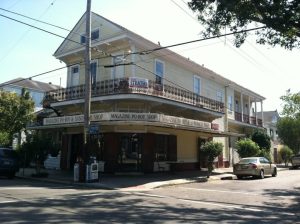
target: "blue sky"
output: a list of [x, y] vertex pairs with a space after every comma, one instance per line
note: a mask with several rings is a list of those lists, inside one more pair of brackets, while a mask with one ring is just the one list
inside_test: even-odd
[[[296, 49], [289, 51], [278, 47], [274, 48], [256, 44], [252, 36], [239, 50], [232, 46], [232, 37], [225, 38], [195, 43], [171, 49], [184, 56], [253, 91], [267, 98], [264, 102], [264, 110], [281, 110], [281, 102], [279, 98], [288, 88], [293, 92], [300, 92], [299, 85], [300, 81], [299, 66], [300, 50]], [[186, 6], [186, 0], [92, 0], [92, 11], [101, 15], [154, 42], [160, 42], [162, 46], [183, 42], [200, 38], [201, 25], [195, 20], [195, 16]], [[19, 77], [27, 77], [65, 66], [52, 56], [55, 51], [63, 40], [57, 37], [4, 18], [0, 16], [0, 28], [1, 32], [0, 39], [0, 83]], [[0, 0], [0, 7], [60, 26], [71, 30], [86, 10], [86, 0]], [[35, 78], [35, 80], [65, 85], [66, 69]], [[15, 18], [66, 37], [68, 32], [44, 25], [0, 10], [0, 14]]]

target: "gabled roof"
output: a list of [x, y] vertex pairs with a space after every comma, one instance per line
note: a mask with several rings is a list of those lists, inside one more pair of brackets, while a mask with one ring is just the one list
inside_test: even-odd
[[4, 88], [7, 86], [13, 86], [23, 88], [40, 91], [41, 92], [45, 92], [58, 89], [61, 88], [60, 86], [51, 84], [52, 83], [46, 83], [23, 78], [20, 77], [0, 84], [0, 88]]
[[[191, 70], [196, 73], [198, 73], [206, 78], [215, 80], [215, 81], [224, 85], [225, 86], [229, 86], [236, 90], [243, 92], [249, 95], [258, 100], [265, 100], [266, 98], [228, 79], [207, 68], [206, 68], [191, 60], [166, 48], [154, 52], [154, 54], [161, 55], [173, 61], [177, 64], [185, 67]], [[135, 44], [138, 44], [141, 49], [150, 50], [161, 47], [160, 45], [156, 44], [145, 38], [127, 29], [120, 25], [115, 23], [108, 19], [96, 13], [92, 12], [90, 17], [98, 17], [111, 24], [123, 31], [129, 39], [133, 40]], [[79, 24], [85, 21], [85, 12], [71, 31], [55, 52], [53, 56], [58, 57], [59, 55], [59, 51], [61, 50], [71, 37], [72, 33], [77, 33], [73, 31], [79, 26]]]
[[[276, 118], [280, 118], [279, 114], [277, 110], [273, 111], [263, 111], [263, 114], [264, 122], [272, 122], [274, 115]], [[257, 114], [258, 118], [262, 119], [261, 118], [261, 113], [259, 113]]]

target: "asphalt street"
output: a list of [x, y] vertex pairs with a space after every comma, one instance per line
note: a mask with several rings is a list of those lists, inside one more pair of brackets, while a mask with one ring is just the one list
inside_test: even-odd
[[264, 179], [224, 180], [217, 180], [204, 183], [194, 183], [160, 188], [145, 192], [135, 192], [115, 190], [101, 190], [82, 188], [71, 186], [31, 181], [19, 179], [9, 180], [0, 178], [0, 223], [129, 223], [249, 223], [299, 223], [300, 205], [300, 170], [287, 170], [278, 173], [278, 177], [268, 177]]

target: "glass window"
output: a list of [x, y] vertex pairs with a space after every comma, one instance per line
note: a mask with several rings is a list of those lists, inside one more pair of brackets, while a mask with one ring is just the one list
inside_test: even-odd
[[228, 108], [231, 112], [233, 109], [233, 97], [232, 96], [228, 96]]
[[223, 102], [223, 93], [219, 90], [217, 90], [216, 99], [218, 101]]
[[168, 159], [168, 136], [166, 135], [155, 135], [155, 152], [156, 160], [160, 161], [164, 161]]
[[79, 85], [79, 66], [75, 66], [71, 67], [71, 72], [70, 77], [71, 75], [70, 82], [70, 86], [74, 86]]
[[194, 76], [194, 93], [197, 93], [195, 94], [201, 95], [201, 80], [199, 76]]
[[91, 74], [91, 81], [92, 85], [95, 85], [96, 83], [97, 67], [97, 62], [95, 61], [96, 62], [92, 62], [90, 68], [91, 72], [90, 70]]
[[[100, 33], [99, 29], [95, 29], [97, 30], [93, 30], [91, 33], [91, 41], [96, 40], [98, 40], [99, 39]], [[86, 42], [86, 34], [82, 35], [80, 37], [80, 42], [81, 44], [85, 44]]]
[[92, 41], [95, 40], [99, 39], [99, 29], [92, 31], [91, 35], [91, 39]]
[[164, 64], [163, 62], [159, 60], [155, 60], [155, 66], [156, 82], [157, 84], [161, 84], [163, 83], [163, 79], [162, 81], [164, 74]]

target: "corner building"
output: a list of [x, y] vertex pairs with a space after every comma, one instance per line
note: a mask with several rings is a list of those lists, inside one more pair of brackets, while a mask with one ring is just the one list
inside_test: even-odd
[[[167, 49], [154, 50], [160, 46], [99, 15], [92, 13], [91, 34], [92, 58], [91, 65], [92, 93], [91, 104], [91, 143], [88, 151], [99, 160], [105, 162], [104, 172], [152, 172], [174, 170], [192, 170], [199, 169], [203, 164], [202, 157], [199, 148], [205, 142], [213, 139], [224, 144], [223, 154], [215, 161], [218, 167], [230, 166], [234, 159], [234, 141], [255, 129], [262, 127], [262, 120], [257, 118], [257, 103], [262, 106], [263, 97], [219, 75], [214, 72]], [[40, 125], [31, 128], [39, 130], [61, 145], [61, 161], [60, 165], [62, 169], [72, 169], [77, 158], [83, 149], [83, 121], [85, 90], [85, 67], [84, 63], [85, 43], [85, 15], [84, 14], [53, 55], [68, 66], [67, 84], [66, 88], [47, 92], [44, 102], [47, 108], [55, 108], [56, 114], [45, 108], [44, 118], [40, 118]]]

